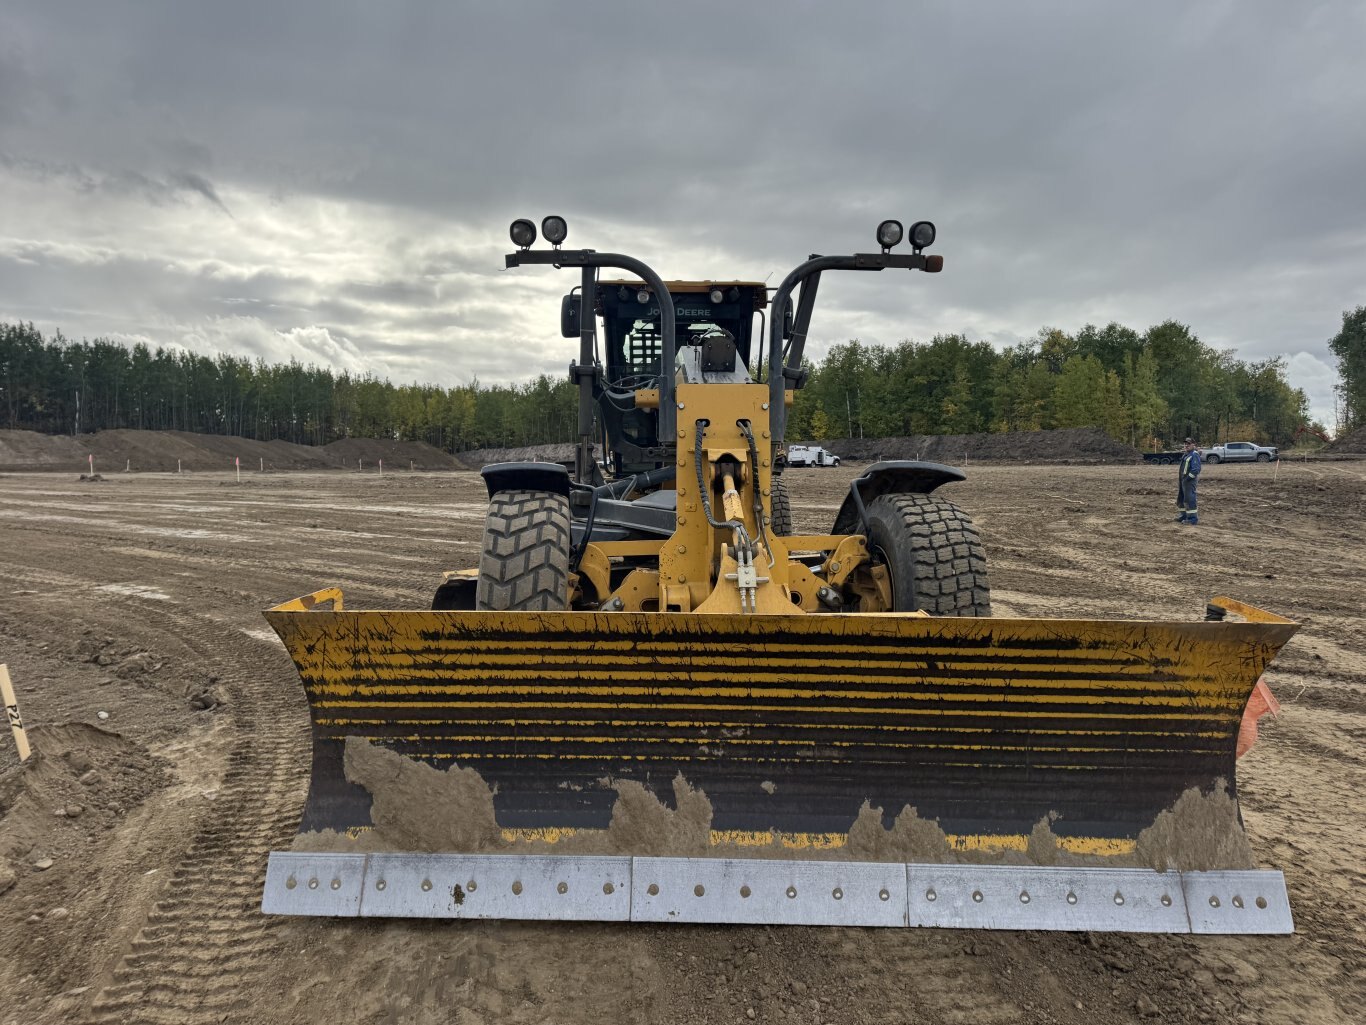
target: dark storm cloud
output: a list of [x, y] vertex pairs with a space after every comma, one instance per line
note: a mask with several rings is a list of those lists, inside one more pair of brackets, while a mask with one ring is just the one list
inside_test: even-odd
[[171, 187], [194, 192], [205, 198], [231, 217], [230, 212], [218, 195], [214, 186], [200, 174], [188, 171], [174, 171], [169, 176], [169, 183]]
[[1366, 81], [1359, 68], [1366, 18], [1362, 4], [1179, 3], [1137, 5], [695, 4], [665, 7], [601, 3], [341, 5], [304, 0], [292, 4], [29, 3], [0, 16], [0, 198], [22, 211], [0, 225], [9, 253], [30, 242], [22, 290], [0, 263], [0, 314], [61, 323], [60, 311], [92, 310], [79, 328], [100, 334], [99, 315], [178, 342], [230, 305], [254, 321], [253, 346], [315, 327], [356, 346], [346, 357], [445, 381], [471, 367], [487, 380], [564, 369], [554, 296], [570, 284], [546, 270], [500, 273], [507, 220], [555, 211], [570, 218], [570, 243], [639, 254], [668, 276], [778, 278], [808, 253], [867, 248], [882, 216], [936, 219], [948, 268], [938, 277], [849, 276], [823, 284], [813, 348], [857, 334], [883, 343], [955, 330], [1003, 343], [1031, 336], [1042, 326], [1118, 320], [1139, 328], [1172, 316], [1248, 359], [1297, 352], [1323, 409], [1325, 345], [1343, 309], [1364, 301]]
[[184, 200], [187, 193], [193, 193], [207, 200], [223, 212], [231, 215], [212, 183], [199, 174], [182, 170], [168, 172], [164, 180], [151, 177], [138, 171], [122, 168], [98, 173], [73, 164], [33, 159], [0, 151], [0, 168], [14, 175], [69, 188], [79, 192], [104, 192], [115, 195], [135, 195], [155, 204], [165, 204]]

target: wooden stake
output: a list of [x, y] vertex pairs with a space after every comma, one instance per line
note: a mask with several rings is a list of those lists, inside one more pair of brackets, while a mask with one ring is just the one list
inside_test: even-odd
[[0, 700], [3, 704], [8, 722], [15, 740], [21, 762], [26, 760], [30, 755], [30, 748], [25, 729], [17, 705], [17, 698], [13, 689], [6, 664], [0, 664]]

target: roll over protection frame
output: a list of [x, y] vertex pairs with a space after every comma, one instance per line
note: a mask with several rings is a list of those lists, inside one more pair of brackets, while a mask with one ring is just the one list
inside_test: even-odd
[[792, 332], [792, 343], [785, 360], [783, 348], [782, 316], [771, 317], [769, 360], [770, 413], [774, 445], [781, 445], [785, 436], [786, 417], [785, 394], [790, 380], [797, 387], [801, 380], [801, 360], [807, 330], [821, 273], [827, 270], [879, 271], [892, 268], [938, 272], [942, 267], [942, 257], [916, 253], [909, 255], [880, 253], [843, 256], [814, 256], [796, 268], [782, 281], [770, 304], [781, 314], [798, 284], [804, 285]]
[[[673, 444], [676, 431], [676, 412], [674, 366], [676, 348], [675, 329], [676, 312], [672, 296], [660, 276], [644, 262], [623, 254], [599, 253], [592, 250], [521, 250], [505, 255], [505, 267], [509, 269], [525, 265], [576, 266], [584, 269], [611, 267], [636, 274], [652, 289], [659, 302], [661, 319], [660, 392], [658, 435], [663, 446]], [[585, 271], [580, 299], [581, 305], [580, 327], [584, 335], [583, 349], [587, 349], [588, 332], [594, 321], [592, 288], [589, 284], [589, 275]]]

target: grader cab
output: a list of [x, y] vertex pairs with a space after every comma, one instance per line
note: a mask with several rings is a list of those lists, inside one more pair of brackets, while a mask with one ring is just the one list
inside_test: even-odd
[[[1248, 695], [1295, 625], [1230, 599], [1215, 599], [1206, 622], [992, 619], [985, 548], [968, 514], [939, 493], [965, 474], [934, 462], [874, 463], [854, 478], [827, 534], [794, 535], [778, 459], [821, 276], [834, 271], [940, 271], [930, 222], [879, 224], [879, 252], [807, 259], [773, 291], [744, 280], [668, 282], [630, 256], [564, 249], [565, 222], [553, 216], [541, 224], [550, 249], [534, 249], [536, 225], [514, 221], [507, 267], [579, 268], [580, 285], [562, 301], [561, 332], [580, 341], [571, 373], [580, 391], [576, 464], [510, 463], [483, 470], [490, 503], [479, 566], [446, 574], [428, 611], [349, 611], [336, 590], [319, 591], [266, 613], [298, 666], [312, 710], [315, 763], [297, 850], [271, 855], [265, 910], [293, 914], [1275, 932], [1291, 928], [1281, 874], [1252, 870], [1236, 809], [1235, 746]], [[472, 815], [435, 797], [458, 772], [474, 772], [490, 794], [493, 840], [461, 850], [450, 839], [403, 851], [375, 847], [384, 788], [358, 767], [378, 747], [396, 778], [417, 764], [434, 793], [428, 817]], [[671, 813], [704, 806], [703, 830], [682, 855], [581, 842], [611, 835], [631, 786]]]

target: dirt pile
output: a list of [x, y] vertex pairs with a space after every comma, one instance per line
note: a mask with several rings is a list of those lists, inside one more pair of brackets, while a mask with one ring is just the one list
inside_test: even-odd
[[479, 449], [458, 453], [455, 458], [467, 469], [477, 470], [487, 465], [503, 462], [528, 461], [541, 462], [556, 462], [572, 466], [575, 462], [577, 446], [571, 443], [557, 443], [553, 444], [504, 448]]
[[1328, 447], [1326, 451], [1336, 454], [1366, 454], [1366, 426], [1362, 426], [1340, 438]]
[[347, 438], [329, 444], [320, 451], [346, 468], [375, 468], [382, 459], [386, 470], [447, 470], [464, 468], [464, 464], [453, 456], [425, 443], [396, 441], [381, 439]]
[[166, 764], [119, 734], [81, 723], [32, 726], [28, 731], [33, 753], [26, 763], [12, 762], [0, 776], [0, 913], [30, 926], [28, 942], [37, 961], [58, 971], [68, 948], [79, 945], [79, 935], [89, 922], [77, 913], [88, 884], [86, 873], [104, 838], [132, 810], [171, 782]]
[[290, 470], [336, 468], [340, 465], [323, 450], [279, 441], [263, 442], [248, 439], [174, 431], [113, 430], [74, 436], [55, 436], [26, 431], [0, 431], [0, 470], [59, 471], [89, 471], [92, 456], [95, 472], [107, 475], [127, 470], [133, 472], [230, 471], [238, 458], [244, 470]]
[[463, 468], [455, 458], [423, 443], [373, 439], [343, 439], [323, 447], [176, 431], [113, 430], [74, 436], [0, 430], [0, 471], [90, 471], [92, 456], [95, 472], [107, 475], [118, 472], [232, 471], [239, 459], [243, 471], [377, 468], [380, 459], [396, 470], [443, 470]]
[[1001, 462], [1123, 463], [1141, 461], [1141, 455], [1136, 449], [1115, 441], [1098, 428], [1070, 428], [1060, 430], [920, 436], [826, 440], [820, 444], [845, 460], [913, 459], [955, 464], [966, 461]]
[[164, 765], [119, 734], [82, 723], [31, 726], [28, 732], [34, 755], [25, 763], [13, 763], [0, 778], [0, 864], [8, 861], [11, 868], [48, 860], [55, 862], [40, 870], [61, 873], [55, 865], [66, 861], [72, 870], [80, 864], [75, 855], [89, 837], [169, 782]]

